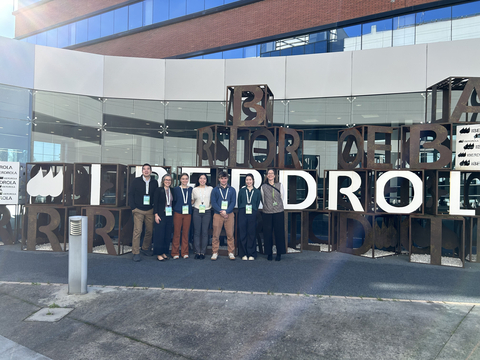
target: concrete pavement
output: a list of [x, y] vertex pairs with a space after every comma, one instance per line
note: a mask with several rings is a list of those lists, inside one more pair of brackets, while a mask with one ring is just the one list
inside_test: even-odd
[[[372, 260], [336, 253], [329, 254], [308, 252], [285, 256], [278, 264], [261, 258], [254, 262], [232, 261], [222, 258], [215, 262], [208, 260], [169, 260], [165, 264], [145, 256], [140, 263], [131, 262], [131, 255], [116, 257], [89, 254], [89, 293], [85, 295], [67, 295], [67, 254], [24, 252], [13, 246], [2, 246], [0, 250], [0, 354], [2, 349], [2, 337], [41, 356], [53, 359], [360, 359], [480, 359], [480, 297], [478, 284], [480, 264], [468, 264], [465, 269], [413, 264], [404, 256]], [[53, 323], [23, 321], [29, 316], [52, 304], [75, 309], [62, 319]]]

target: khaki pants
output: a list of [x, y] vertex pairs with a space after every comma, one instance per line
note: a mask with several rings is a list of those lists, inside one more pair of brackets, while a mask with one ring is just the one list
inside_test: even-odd
[[144, 239], [142, 247], [143, 250], [150, 250], [152, 239], [153, 222], [154, 222], [153, 208], [147, 211], [143, 211], [137, 208], [132, 211], [133, 216], [134, 226], [132, 244], [132, 254], [140, 254], [140, 239], [143, 227], [143, 223], [145, 223], [145, 232]]
[[232, 213], [228, 215], [228, 219], [224, 219], [220, 214], [214, 214], [213, 220], [212, 249], [212, 253], [218, 253], [219, 247], [219, 237], [223, 226], [225, 228], [226, 236], [227, 234], [228, 253], [234, 253], [235, 249], [234, 236], [234, 214]]

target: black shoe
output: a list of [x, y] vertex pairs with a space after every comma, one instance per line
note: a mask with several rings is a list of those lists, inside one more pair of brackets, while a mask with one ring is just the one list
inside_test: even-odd
[[141, 257], [140, 254], [134, 254], [133, 257], [133, 261], [137, 262], [141, 261]]
[[195, 254], [194, 259], [201, 259], [201, 255], [197, 254]]
[[268, 261], [272, 261], [273, 258], [272, 255], [268, 255], [267, 258]]
[[143, 255], [148, 256], [153, 256], [153, 251], [149, 250], [145, 250], [141, 249], [140, 251]]
[[204, 254], [200, 254], [200, 259], [203, 259], [201, 260], [205, 259], [205, 255]]
[[276, 261], [281, 261], [281, 254], [277, 254], [275, 260]]

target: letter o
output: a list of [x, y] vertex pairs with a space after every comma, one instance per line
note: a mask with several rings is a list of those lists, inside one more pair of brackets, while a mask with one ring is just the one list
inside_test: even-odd
[[[376, 202], [379, 207], [387, 213], [400, 214], [408, 214], [413, 212], [421, 206], [423, 201], [423, 185], [422, 181], [415, 173], [408, 171], [390, 171], [381, 175], [376, 182]], [[412, 183], [414, 191], [414, 196], [412, 201], [409, 205], [401, 207], [396, 207], [389, 204], [385, 201], [384, 190], [386, 185], [392, 178], [401, 177], [407, 179]]]

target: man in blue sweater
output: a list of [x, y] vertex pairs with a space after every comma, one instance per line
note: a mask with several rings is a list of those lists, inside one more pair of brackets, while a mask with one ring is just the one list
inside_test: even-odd
[[211, 199], [211, 204], [214, 210], [213, 223], [212, 250], [213, 254], [212, 255], [211, 260], [217, 260], [219, 247], [219, 237], [223, 226], [227, 236], [229, 259], [235, 260], [234, 227], [234, 216], [233, 212], [236, 201], [236, 190], [228, 185], [228, 174], [223, 171], [218, 174], [219, 182], [217, 187], [212, 190]]

